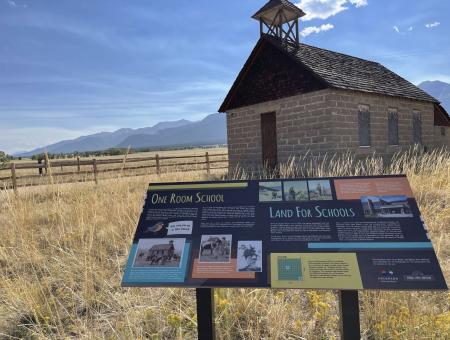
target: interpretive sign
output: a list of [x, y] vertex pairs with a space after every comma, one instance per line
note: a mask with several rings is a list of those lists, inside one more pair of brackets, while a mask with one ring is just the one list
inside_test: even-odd
[[306, 179], [283, 179], [215, 182], [163, 183], [150, 184], [146, 200], [133, 242], [122, 282], [122, 286], [243, 287], [303, 288], [352, 290], [357, 289], [415, 289], [447, 289], [446, 283], [406, 176], [392, 176]]

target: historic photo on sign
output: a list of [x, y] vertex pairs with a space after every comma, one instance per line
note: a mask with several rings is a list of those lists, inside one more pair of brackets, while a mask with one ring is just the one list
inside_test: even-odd
[[390, 218], [395, 217], [400, 218], [409, 217], [413, 217], [413, 215], [406, 196], [400, 195], [396, 196], [361, 196], [361, 203], [363, 207], [364, 212], [364, 216], [370, 218], [374, 217], [383, 218]]
[[280, 181], [276, 181], [274, 182], [259, 182], [259, 201], [261, 202], [282, 201], [282, 185]]
[[246, 271], [253, 272], [262, 272], [262, 241], [238, 241], [237, 252], [237, 271], [242, 272]]
[[331, 190], [330, 181], [328, 180], [309, 180], [308, 182], [309, 192], [309, 196], [310, 200], [332, 200], [333, 198]]
[[199, 262], [230, 262], [231, 250], [232, 235], [202, 235], [199, 253]]
[[284, 181], [283, 183], [284, 195], [284, 199], [287, 201], [307, 201], [309, 200], [308, 191], [307, 181]]
[[140, 239], [134, 262], [133, 267], [179, 267], [183, 253], [185, 242], [185, 238], [160, 238], [156, 239]]

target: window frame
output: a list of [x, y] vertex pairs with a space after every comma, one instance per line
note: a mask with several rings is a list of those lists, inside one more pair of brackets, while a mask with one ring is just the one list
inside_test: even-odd
[[[388, 135], [387, 142], [389, 146], [399, 146], [399, 124], [398, 109], [396, 108], [388, 108], [388, 118], [387, 116], [388, 122]], [[391, 137], [395, 131], [395, 141], [391, 141]], [[391, 122], [395, 122], [395, 126], [391, 126]], [[391, 128], [395, 128], [395, 130], [391, 132]]]
[[[412, 122], [413, 144], [422, 145], [423, 145], [422, 121], [422, 116], [421, 112], [417, 110], [413, 110]], [[417, 138], [419, 140], [416, 140], [416, 136]]]
[[[362, 104], [358, 104], [358, 139], [359, 147], [364, 148], [370, 148], [372, 145], [371, 132], [370, 105]], [[362, 124], [368, 124], [366, 126]], [[366, 135], [366, 137], [363, 136]]]

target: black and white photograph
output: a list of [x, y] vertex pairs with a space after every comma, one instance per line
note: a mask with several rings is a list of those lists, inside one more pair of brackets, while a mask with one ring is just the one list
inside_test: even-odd
[[413, 217], [413, 215], [406, 196], [402, 195], [393, 195], [389, 196], [361, 196], [361, 202], [365, 217], [370, 218], [398, 218]]
[[134, 262], [133, 267], [180, 267], [181, 261], [183, 254], [185, 242], [186, 238], [155, 238], [153, 239], [140, 239]]
[[259, 182], [259, 201], [261, 202], [265, 202], [282, 201], [282, 185], [280, 181], [273, 181], [269, 182]]
[[284, 197], [285, 201], [307, 201], [309, 200], [308, 189], [307, 181], [284, 181], [283, 184]]
[[309, 199], [312, 200], [333, 200], [332, 192], [331, 190], [330, 181], [328, 180], [309, 180], [308, 182], [309, 194]]
[[256, 241], [238, 241], [237, 250], [237, 272], [262, 272], [262, 240]]
[[199, 254], [199, 262], [213, 262], [226, 263], [230, 262], [231, 253], [232, 235], [202, 235], [201, 240]]

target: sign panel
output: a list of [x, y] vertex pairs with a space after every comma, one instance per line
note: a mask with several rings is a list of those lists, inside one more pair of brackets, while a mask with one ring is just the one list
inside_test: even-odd
[[447, 286], [406, 176], [400, 176], [266, 180], [150, 184], [146, 200], [133, 242], [122, 282], [122, 286], [241, 287], [337, 289], [441, 290]]

